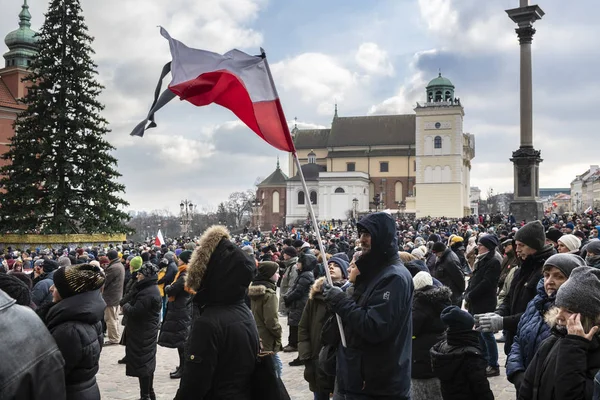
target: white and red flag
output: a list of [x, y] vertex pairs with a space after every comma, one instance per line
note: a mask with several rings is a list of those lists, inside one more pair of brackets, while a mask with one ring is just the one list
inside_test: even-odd
[[165, 243], [161, 230], [159, 229], [155, 239], [155, 245], [157, 246], [161, 246]]
[[[154, 113], [176, 96], [197, 106], [203, 106], [214, 103], [229, 109], [254, 132], [272, 146], [282, 151], [295, 152], [294, 146], [278, 95], [271, 76], [265, 55], [253, 56], [236, 49], [230, 51], [222, 55], [208, 51], [191, 48], [171, 37], [165, 29], [161, 27], [161, 34], [168, 40], [173, 61], [164, 67], [155, 95], [155, 100], [147, 119], [141, 122], [130, 135], [143, 136], [145, 130], [157, 126], [154, 122]], [[172, 78], [167, 90], [159, 96], [162, 80], [170, 70]], [[147, 121], [151, 121], [150, 125], [146, 127]]]

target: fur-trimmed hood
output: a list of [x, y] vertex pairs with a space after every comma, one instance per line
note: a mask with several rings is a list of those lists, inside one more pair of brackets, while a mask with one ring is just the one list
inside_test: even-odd
[[440, 304], [451, 303], [451, 298], [452, 294], [451, 289], [445, 286], [437, 287], [433, 286], [429, 286], [423, 289], [413, 291], [413, 296], [416, 300], [420, 300], [425, 301], [432, 304]]
[[265, 295], [267, 291], [266, 287], [262, 285], [251, 285], [248, 289], [248, 295], [251, 297], [261, 297]]
[[194, 301], [203, 305], [220, 305], [237, 303], [244, 300], [247, 289], [255, 275], [256, 271], [255, 263], [237, 246], [231, 242], [228, 230], [223, 226], [216, 225], [207, 229], [201, 237], [188, 265], [188, 272], [186, 278], [186, 285], [197, 292]]
[[311, 288], [309, 296], [310, 299], [313, 299], [315, 295], [322, 295], [322, 290], [324, 282], [326, 281], [326, 277], [319, 277], [311, 287]]

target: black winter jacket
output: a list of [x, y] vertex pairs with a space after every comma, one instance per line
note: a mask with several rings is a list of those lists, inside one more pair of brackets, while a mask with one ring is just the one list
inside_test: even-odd
[[509, 290], [502, 304], [496, 311], [499, 315], [503, 316], [503, 329], [507, 332], [505, 346], [505, 354], [509, 354], [513, 341], [521, 316], [525, 312], [527, 305], [537, 294], [537, 285], [542, 276], [542, 271], [543, 265], [548, 258], [557, 253], [552, 245], [546, 245], [542, 250], [522, 261], [520, 268], [516, 271]]
[[476, 260], [475, 268], [469, 281], [468, 287], [465, 292], [465, 299], [468, 305], [468, 311], [472, 314], [477, 314], [490, 312], [494, 312], [497, 306], [497, 288], [501, 267], [501, 256], [494, 251], [490, 251]]
[[99, 369], [99, 362], [103, 339], [101, 323], [106, 305], [99, 290], [96, 290], [75, 295], [62, 300], [51, 307], [46, 316], [46, 325], [54, 338], [65, 360], [65, 376], [67, 399], [72, 400], [100, 400], [100, 393], [96, 381], [96, 374]]
[[440, 378], [443, 400], [493, 400], [494, 396], [485, 373], [487, 364], [479, 346], [479, 333], [475, 331], [464, 331], [460, 332], [447, 333], [447, 339], [435, 344], [431, 350], [432, 369], [435, 375]]
[[356, 263], [361, 273], [357, 279], [353, 295], [351, 299], [344, 294], [326, 300], [333, 311], [341, 317], [348, 347], [338, 346], [337, 361], [337, 382], [341, 393], [351, 397], [405, 400], [410, 398], [412, 335], [412, 301], [413, 283], [410, 273], [403, 266], [397, 254], [397, 241], [395, 221], [390, 215], [382, 212], [369, 215], [358, 222], [358, 228], [369, 232], [371, 236], [371, 250], [363, 253]]
[[591, 341], [576, 335], [568, 335], [565, 331], [554, 328], [551, 336], [543, 342], [525, 373], [524, 379], [519, 391], [518, 400], [591, 400], [593, 395], [595, 374], [600, 370], [600, 339], [597, 334]]
[[412, 317], [413, 324], [412, 357], [412, 372], [411, 377], [414, 379], [429, 379], [435, 377], [431, 368], [431, 363], [430, 350], [432, 346], [444, 338], [445, 325], [441, 322], [440, 315], [443, 309], [451, 305], [451, 292], [449, 288], [445, 287], [427, 286], [414, 292], [413, 296]]
[[156, 364], [157, 338], [159, 326], [160, 313], [162, 306], [162, 300], [157, 285], [157, 277], [140, 280], [136, 285], [130, 301], [123, 306], [124, 316], [127, 316], [126, 335], [127, 333], [126, 346], [126, 375], [136, 377], [147, 377], [153, 374], [155, 370]]
[[215, 226], [205, 231], [188, 267], [187, 285], [197, 292], [193, 299], [193, 319], [189, 339], [186, 344], [182, 379], [176, 396], [176, 400], [220, 400], [225, 399], [250, 400], [252, 377], [259, 349], [259, 335], [251, 310], [243, 303], [246, 292], [256, 272], [255, 262], [230, 240], [229, 233], [223, 227]]
[[[43, 321], [28, 307], [17, 305], [15, 300], [7, 295], [4, 291], [0, 290], [0, 331], [2, 335], [0, 346], [1, 359], [0, 366], [0, 398], [4, 399], [53, 400], [66, 400], [64, 365], [64, 360], [53, 338], [44, 325]], [[35, 335], [35, 340], [31, 340], [31, 336], [24, 333], [30, 333]]]
[[298, 276], [288, 292], [284, 297], [284, 301], [288, 312], [288, 326], [298, 326], [300, 322], [304, 308], [308, 300], [310, 289], [314, 283], [315, 279], [311, 270], [298, 271]]
[[452, 304], [461, 307], [463, 297], [463, 293], [465, 289], [465, 279], [458, 256], [448, 247], [441, 256], [437, 260], [432, 272], [432, 276], [440, 281], [444, 285], [450, 288], [452, 292]]
[[169, 297], [174, 296], [174, 301], [168, 301], [166, 314], [160, 332], [158, 344], [164, 347], [173, 348], [183, 347], [187, 339], [191, 324], [192, 317], [191, 294], [185, 290], [185, 278], [188, 272], [184, 270], [180, 273], [176, 282], [165, 287], [165, 294]]

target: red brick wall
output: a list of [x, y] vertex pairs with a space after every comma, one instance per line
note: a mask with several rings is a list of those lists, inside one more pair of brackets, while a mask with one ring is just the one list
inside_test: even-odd
[[[273, 225], [280, 227], [283, 227], [285, 218], [286, 206], [286, 186], [278, 187], [259, 188], [257, 191], [257, 198], [262, 202], [260, 219], [261, 229], [265, 231], [271, 229]], [[273, 198], [273, 194], [276, 190], [279, 194], [279, 213], [273, 213], [273, 206], [272, 202]], [[253, 226], [257, 226], [258, 222], [255, 215], [253, 221]], [[264, 198], [262, 197], [264, 192]]]

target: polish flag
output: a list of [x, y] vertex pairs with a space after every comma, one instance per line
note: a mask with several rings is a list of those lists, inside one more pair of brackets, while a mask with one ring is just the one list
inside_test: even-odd
[[166, 243], [165, 242], [161, 231], [159, 228], [157, 235], [155, 239], [155, 245], [157, 246], [161, 246]]
[[[208, 51], [191, 48], [171, 37], [165, 29], [161, 27], [161, 34], [168, 40], [173, 61], [165, 66], [161, 79], [171, 70], [172, 80], [168, 87], [169, 91], [180, 98], [198, 106], [203, 106], [214, 103], [229, 109], [254, 132], [268, 143], [277, 149], [289, 152], [296, 152], [289, 130], [265, 56], [252, 56], [236, 49], [230, 51], [222, 55]], [[156, 126], [154, 122], [154, 113], [175, 96], [164, 93], [158, 98], [161, 84], [160, 80], [155, 95], [155, 101], [147, 119], [135, 128], [131, 135], [142, 136], [146, 129]], [[146, 121], [151, 121], [149, 127], [145, 129]]]

